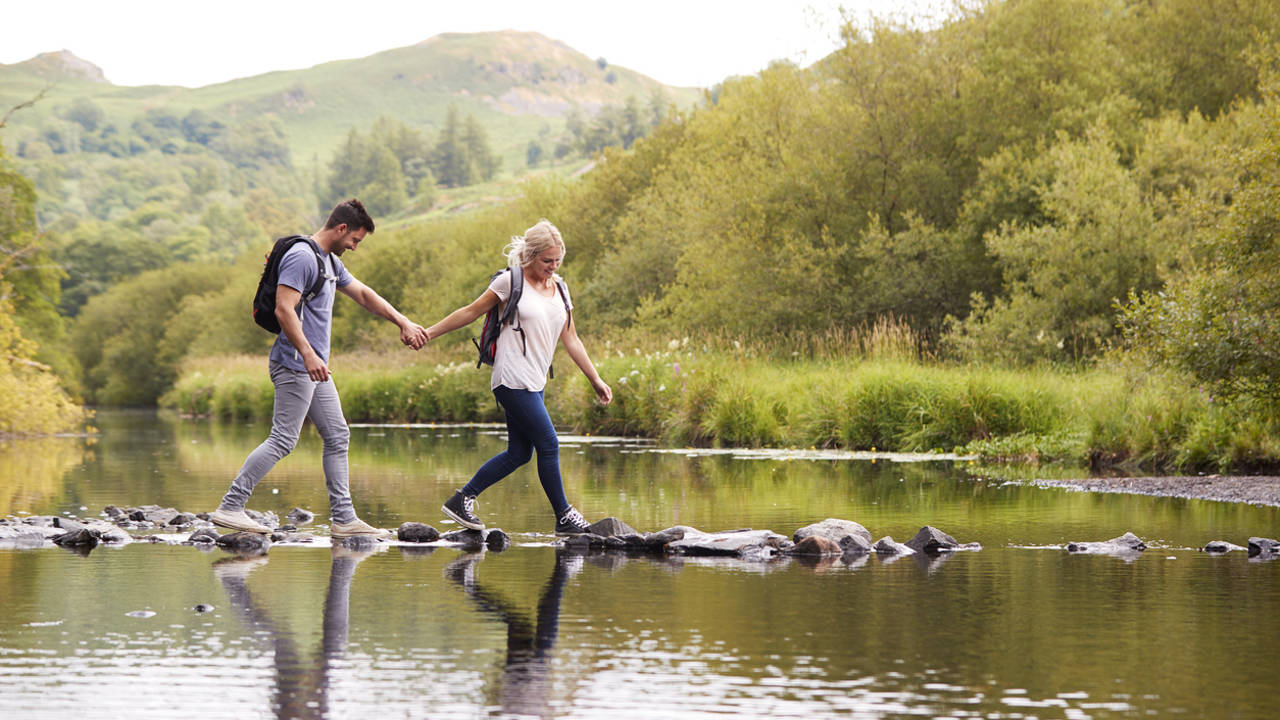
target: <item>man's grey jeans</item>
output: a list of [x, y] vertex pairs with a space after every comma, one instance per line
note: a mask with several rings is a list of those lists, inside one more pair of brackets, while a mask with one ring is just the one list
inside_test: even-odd
[[275, 388], [272, 430], [267, 439], [250, 454], [221, 502], [221, 508], [229, 510], [244, 509], [255, 486], [297, 443], [304, 420], [309, 418], [323, 440], [323, 468], [330, 501], [332, 521], [347, 523], [356, 520], [348, 485], [348, 452], [350, 431], [343, 416], [340, 400], [332, 379], [317, 383], [311, 380], [306, 372], [293, 370], [274, 361], [270, 365], [270, 375]]

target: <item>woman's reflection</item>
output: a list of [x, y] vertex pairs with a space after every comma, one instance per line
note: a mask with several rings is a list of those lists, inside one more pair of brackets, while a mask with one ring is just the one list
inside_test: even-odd
[[530, 618], [505, 599], [476, 580], [476, 565], [484, 556], [484, 552], [464, 554], [444, 568], [445, 578], [461, 587], [483, 612], [501, 620], [507, 626], [507, 650], [500, 680], [495, 688], [491, 686], [486, 690], [487, 702], [500, 706], [504, 714], [545, 718], [553, 716], [549, 699], [551, 688], [551, 651], [557, 640], [561, 599], [566, 582], [581, 569], [583, 557], [558, 551], [550, 577], [542, 589], [537, 606], [535, 618]]

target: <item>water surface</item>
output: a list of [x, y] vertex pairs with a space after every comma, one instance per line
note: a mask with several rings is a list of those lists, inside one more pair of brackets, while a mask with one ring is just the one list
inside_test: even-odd
[[[707, 530], [769, 528], [784, 534], [827, 517], [846, 518], [903, 541], [928, 523], [985, 549], [936, 559], [758, 562], [568, 554], [550, 546], [552, 518], [531, 467], [486, 492], [478, 508], [485, 520], [510, 532], [517, 544], [503, 553], [466, 554], [451, 548], [386, 547], [364, 553], [318, 544], [274, 547], [266, 558], [246, 560], [190, 547], [138, 543], [79, 555], [56, 548], [0, 551], [0, 706], [17, 717], [172, 717], [176, 714], [214, 718], [669, 717], [1274, 717], [1270, 680], [1280, 669], [1275, 643], [1280, 629], [1280, 562], [1252, 562], [1242, 553], [1215, 558], [1193, 550], [1209, 540], [1276, 535], [1276, 508], [1141, 496], [1093, 495], [974, 479], [959, 461], [899, 463], [866, 459], [799, 460], [660, 452], [646, 444], [565, 437], [561, 456], [569, 496], [591, 520], [612, 514], [645, 531], [686, 523]], [[0, 451], [0, 513], [95, 515], [105, 505], [158, 504], [196, 512], [211, 509], [266, 427], [167, 420], [148, 413], [102, 413], [97, 442], [61, 439], [11, 444]], [[352, 430], [352, 488], [359, 514], [378, 525], [422, 520], [446, 531], [437, 508], [504, 441], [499, 429], [361, 427]], [[258, 487], [251, 507], [281, 513], [302, 505], [326, 520], [318, 440], [309, 428], [297, 450]], [[1128, 529], [1153, 547], [1138, 557], [1068, 556], [1063, 542], [1112, 538]]]

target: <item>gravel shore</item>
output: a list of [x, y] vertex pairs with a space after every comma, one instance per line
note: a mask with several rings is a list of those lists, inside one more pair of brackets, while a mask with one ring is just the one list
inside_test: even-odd
[[1065, 487], [1091, 492], [1125, 493], [1244, 503], [1273, 506], [1280, 506], [1280, 477], [1272, 476], [1169, 476], [1155, 477], [1089, 478], [1069, 480], [1037, 480], [1032, 483], [1042, 487]]

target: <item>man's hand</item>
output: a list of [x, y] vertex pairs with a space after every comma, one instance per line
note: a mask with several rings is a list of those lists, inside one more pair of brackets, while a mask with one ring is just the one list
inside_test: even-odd
[[331, 373], [325, 362], [316, 353], [310, 352], [304, 358], [304, 364], [308, 374], [311, 379], [316, 382], [323, 382], [331, 378]]
[[425, 329], [421, 326], [408, 320], [401, 328], [401, 339], [404, 344], [415, 350], [421, 349], [428, 342], [428, 335]]

